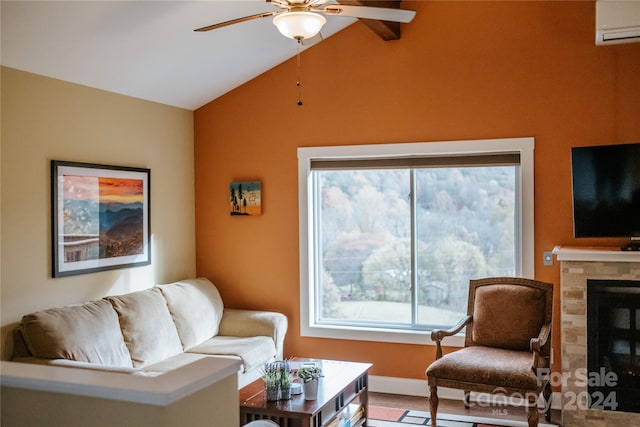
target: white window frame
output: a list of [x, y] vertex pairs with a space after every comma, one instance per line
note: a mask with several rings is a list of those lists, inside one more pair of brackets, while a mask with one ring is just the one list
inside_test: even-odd
[[[314, 316], [313, 249], [309, 246], [313, 244], [312, 209], [312, 196], [311, 161], [320, 159], [377, 158], [418, 155], [423, 156], [439, 156], [469, 154], [481, 154], [520, 153], [519, 172], [516, 176], [516, 186], [520, 187], [515, 205], [517, 226], [521, 233], [516, 236], [516, 245], [520, 256], [516, 263], [520, 268], [520, 277], [534, 278], [534, 137], [516, 138], [385, 144], [312, 147], [298, 147], [300, 285], [300, 332], [302, 336], [337, 339], [358, 340], [413, 344], [433, 344], [430, 338], [430, 330], [417, 331], [317, 324]], [[458, 335], [447, 340], [447, 345], [460, 347], [464, 345], [464, 335]]]

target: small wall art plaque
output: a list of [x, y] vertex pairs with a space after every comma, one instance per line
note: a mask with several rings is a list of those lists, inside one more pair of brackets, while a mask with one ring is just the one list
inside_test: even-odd
[[232, 182], [230, 185], [230, 215], [235, 216], [261, 216], [261, 181], [251, 181], [249, 182]]

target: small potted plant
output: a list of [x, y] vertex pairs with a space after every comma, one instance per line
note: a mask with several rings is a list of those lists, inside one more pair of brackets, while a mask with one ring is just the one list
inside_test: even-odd
[[287, 400], [291, 398], [291, 384], [293, 379], [291, 370], [288, 362], [286, 360], [281, 362], [280, 361], [279, 379], [280, 399]]
[[266, 363], [262, 371], [262, 378], [265, 384], [266, 398], [267, 401], [275, 401], [279, 399], [279, 387], [278, 366], [273, 363]]
[[312, 366], [303, 366], [299, 368], [297, 372], [297, 376], [303, 381], [303, 391], [305, 396], [305, 400], [317, 400], [318, 381], [322, 374], [322, 369], [318, 366], [314, 365]]
[[262, 371], [262, 377], [265, 384], [266, 394], [266, 401], [275, 401], [281, 399], [290, 399], [291, 393], [290, 389], [292, 380], [291, 373], [288, 362], [284, 361], [276, 361], [274, 362], [266, 363]]

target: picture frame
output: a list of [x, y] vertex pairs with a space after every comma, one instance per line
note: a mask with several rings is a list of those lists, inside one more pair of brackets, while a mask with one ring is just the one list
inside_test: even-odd
[[150, 169], [52, 160], [51, 165], [51, 219], [52, 241], [52, 277], [62, 277], [151, 264], [150, 245]]
[[230, 191], [230, 197], [229, 204], [231, 216], [261, 216], [261, 204], [262, 190], [260, 181], [246, 181], [244, 182], [231, 182], [229, 187]]

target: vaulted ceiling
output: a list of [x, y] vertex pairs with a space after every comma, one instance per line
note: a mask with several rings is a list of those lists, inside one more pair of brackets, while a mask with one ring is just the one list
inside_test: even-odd
[[[274, 6], [263, 0], [161, 1], [50, 1], [2, 0], [1, 5], [1, 65], [126, 95], [192, 110], [216, 98], [294, 56], [298, 49], [297, 43], [282, 36], [269, 19], [258, 19], [204, 33], [193, 32], [195, 28], [244, 16], [274, 10]], [[362, 21], [385, 40], [399, 38], [400, 24], [371, 20]], [[325, 39], [356, 21], [352, 18], [329, 16], [321, 34]], [[374, 1], [342, 0], [341, 4], [387, 7], [399, 7], [400, 2], [393, 0]]]

